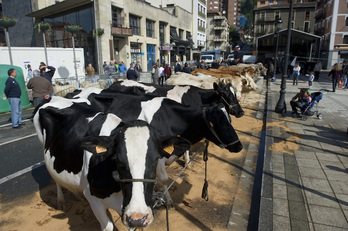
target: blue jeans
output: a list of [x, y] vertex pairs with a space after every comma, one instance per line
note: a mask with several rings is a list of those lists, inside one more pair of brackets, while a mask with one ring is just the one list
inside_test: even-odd
[[343, 86], [347, 88], [348, 84], [348, 75], [346, 74], [344, 75], [343, 76]]
[[11, 113], [12, 127], [18, 127], [21, 123], [22, 125], [22, 115], [21, 102], [20, 98], [8, 98], [9, 104], [10, 102], [11, 109]]

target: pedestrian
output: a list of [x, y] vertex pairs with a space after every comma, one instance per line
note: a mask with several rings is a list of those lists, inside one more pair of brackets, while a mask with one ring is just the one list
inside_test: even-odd
[[296, 65], [293, 69], [293, 85], [295, 85], [295, 82], [297, 87], [298, 83], [298, 77], [300, 74], [301, 68], [299, 63], [296, 63]]
[[200, 64], [198, 68], [201, 69], [206, 69], [205, 62], [204, 64], [204, 59], [202, 59]]
[[320, 71], [322, 70], [322, 65], [320, 61], [317, 61], [313, 70], [315, 74], [315, 76], [314, 80], [317, 81], [319, 80]]
[[139, 61], [137, 61], [135, 66], [134, 69], [138, 74], [138, 76], [141, 71], [142, 73], [142, 69], [140, 65]]
[[52, 85], [47, 79], [43, 79], [40, 77], [40, 73], [38, 70], [34, 70], [33, 73], [33, 78], [28, 81], [27, 87], [28, 89], [32, 89], [33, 103], [33, 105], [35, 108], [46, 100], [48, 100], [52, 94], [53, 93], [53, 89]]
[[166, 81], [171, 75], [171, 69], [169, 65], [170, 64], [166, 64], [164, 68], [165, 80]]
[[120, 73], [126, 73], [127, 71], [126, 65], [122, 62], [124, 61], [120, 61], [118, 69], [119, 74]]
[[114, 65], [116, 69], [116, 73], [118, 73], [118, 69], [119, 65], [116, 61], [114, 61]]
[[348, 61], [345, 61], [344, 64], [343, 68], [342, 66], [343, 76], [343, 86], [346, 90], [348, 87]]
[[11, 110], [11, 116], [12, 128], [22, 128], [21, 125], [25, 125], [22, 122], [22, 118], [21, 98], [20, 100], [21, 94], [21, 90], [20, 86], [16, 80], [15, 79], [17, 75], [17, 73], [15, 69], [11, 68], [8, 71], [8, 79], [6, 80], [4, 92], [9, 102]]
[[154, 66], [153, 64], [152, 72], [151, 70], [153, 81], [154, 84], [157, 85], [159, 84], [159, 80], [160, 74], [159, 69], [157, 64], [156, 62]]
[[116, 72], [116, 68], [114, 64], [114, 61], [110, 61], [110, 62], [109, 64], [105, 66], [104, 70], [105, 74], [111, 76], [109, 75], [114, 75]]
[[94, 76], [95, 72], [95, 70], [90, 62], [87, 67], [85, 69], [85, 74], [91, 77]]
[[132, 63], [130, 67], [127, 71], [127, 78], [128, 80], [132, 80], [137, 81], [138, 77], [138, 73], [134, 70], [134, 64]]
[[28, 71], [28, 72], [27, 80], [31, 80], [29, 79], [33, 78], [33, 72], [30, 64], [27, 65]]
[[191, 66], [190, 68], [187, 63], [185, 63], [184, 68], [183, 67], [182, 72], [184, 72], [190, 74], [191, 74], [192, 68], [191, 70]]
[[328, 75], [328, 77], [332, 76], [332, 83], [333, 91], [334, 93], [337, 85], [337, 84], [342, 77], [342, 68], [340, 64], [336, 63], [335, 63]]
[[163, 65], [161, 64], [159, 68], [160, 77], [159, 78], [159, 85], [162, 85], [163, 86], [165, 76], [164, 71]]
[[181, 66], [176, 60], [174, 67], [175, 74], [177, 72], [181, 72]]
[[107, 65], [107, 62], [105, 60], [103, 64], [103, 68], [104, 70]]
[[[40, 76], [45, 78], [46, 79], [52, 84], [52, 79], [55, 73], [55, 69], [56, 70], [53, 66], [47, 66], [45, 63], [41, 62], [39, 68], [40, 72]], [[45, 70], [48, 69], [48, 71]]]
[[312, 71], [310, 74], [308, 82], [309, 86], [310, 87], [311, 87], [315, 78], [315, 73]]

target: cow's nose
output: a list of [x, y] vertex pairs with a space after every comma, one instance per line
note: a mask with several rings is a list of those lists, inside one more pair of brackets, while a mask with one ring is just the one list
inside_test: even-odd
[[244, 115], [244, 111], [241, 111], [240, 113], [239, 111], [238, 118], [243, 116]]
[[130, 217], [127, 216], [127, 220], [129, 228], [130, 227], [146, 227], [148, 224], [148, 222], [146, 221], [148, 217], [148, 215], [146, 215], [141, 218], [138, 218], [140, 219], [133, 217], [132, 219], [132, 216]]

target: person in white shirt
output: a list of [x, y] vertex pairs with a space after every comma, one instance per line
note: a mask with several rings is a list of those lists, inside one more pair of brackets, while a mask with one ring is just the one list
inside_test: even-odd
[[298, 62], [295, 67], [293, 69], [293, 84], [294, 86], [296, 82], [296, 87], [298, 84], [298, 77], [300, 74], [301, 67], [300, 66]]

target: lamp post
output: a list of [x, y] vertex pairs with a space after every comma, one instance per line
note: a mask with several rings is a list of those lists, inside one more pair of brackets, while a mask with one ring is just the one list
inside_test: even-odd
[[290, 3], [289, 14], [287, 33], [287, 41], [285, 53], [285, 60], [283, 68], [282, 78], [281, 85], [280, 96], [277, 104], [275, 108], [275, 112], [278, 113], [286, 113], [286, 108], [285, 97], [286, 89], [287, 71], [289, 60], [290, 47], [291, 37], [291, 27], [292, 23], [293, 7], [293, 0], [290, 0], [289, 3]]
[[277, 63], [278, 50], [279, 38], [279, 32], [282, 26], [282, 21], [279, 17], [276, 22], [277, 23], [276, 28], [274, 35], [274, 38], [276, 42], [274, 43], [276, 44], [274, 56], [274, 71], [273, 75], [272, 82], [275, 82], [276, 77]]

